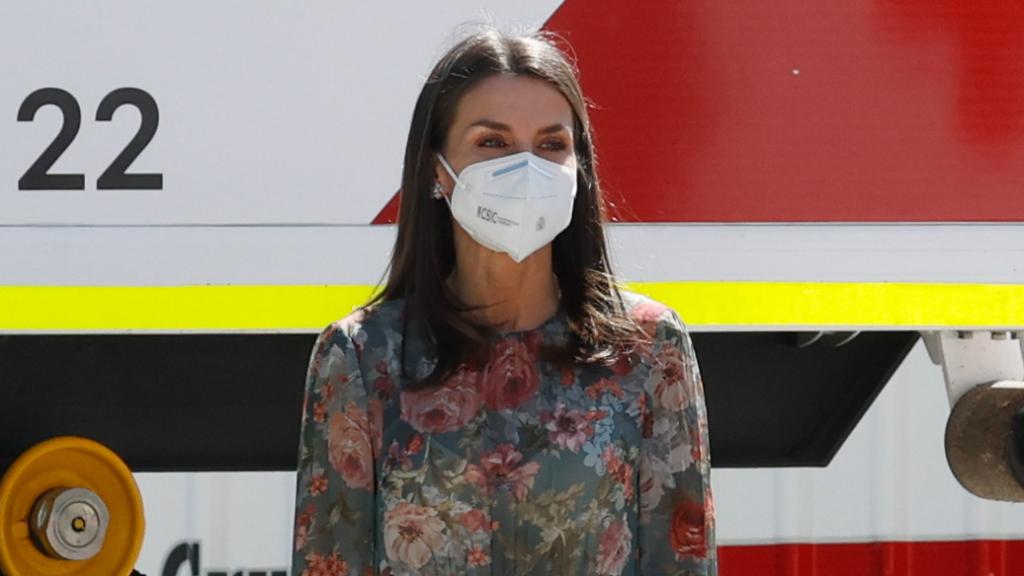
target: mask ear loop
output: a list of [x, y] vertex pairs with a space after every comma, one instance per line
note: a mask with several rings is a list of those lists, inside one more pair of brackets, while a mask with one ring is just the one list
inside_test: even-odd
[[[456, 183], [456, 187], [462, 184], [450, 166], [444, 158], [440, 153], [435, 153], [435, 155], [442, 164], [444, 168], [452, 178], [455, 183]], [[451, 201], [448, 195], [442, 193], [442, 195], [449, 206], [450, 210], [453, 210]], [[454, 187], [451, 194], [454, 194]]]

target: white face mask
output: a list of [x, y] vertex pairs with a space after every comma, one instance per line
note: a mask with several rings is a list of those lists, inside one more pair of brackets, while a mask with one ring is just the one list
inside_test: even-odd
[[492, 250], [506, 253], [517, 263], [551, 241], [569, 225], [577, 189], [576, 172], [574, 168], [543, 159], [530, 152], [522, 152], [469, 165], [457, 176], [440, 153], [438, 158], [456, 183], [451, 200], [445, 195], [453, 216], [474, 240]]

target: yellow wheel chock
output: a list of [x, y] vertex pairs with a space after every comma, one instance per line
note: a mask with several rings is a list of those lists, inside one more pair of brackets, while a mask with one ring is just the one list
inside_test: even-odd
[[0, 575], [10, 576], [129, 576], [141, 550], [144, 528], [142, 498], [130, 470], [113, 451], [94, 441], [77, 437], [59, 437], [39, 443], [18, 457], [0, 480]]

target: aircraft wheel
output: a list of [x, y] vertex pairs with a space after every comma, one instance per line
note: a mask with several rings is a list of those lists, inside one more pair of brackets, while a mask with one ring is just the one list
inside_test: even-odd
[[1001, 381], [978, 386], [965, 393], [955, 404], [947, 422], [945, 437], [946, 457], [953, 474], [965, 489], [982, 498], [1001, 501], [1024, 502], [1024, 485], [1018, 476], [1014, 460], [1019, 458], [1019, 447], [1012, 431], [1015, 416], [1024, 408], [1024, 382]]
[[79, 437], [59, 437], [39, 443], [18, 457], [0, 480], [0, 574], [7, 576], [129, 576], [140, 552], [144, 530], [144, 520], [141, 496], [129, 469], [115, 453], [97, 442]]

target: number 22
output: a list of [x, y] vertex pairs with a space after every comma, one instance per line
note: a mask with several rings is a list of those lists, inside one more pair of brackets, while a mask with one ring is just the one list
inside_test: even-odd
[[[84, 174], [49, 174], [49, 170], [77, 135], [81, 122], [81, 110], [74, 96], [60, 88], [49, 87], [33, 91], [19, 106], [17, 121], [33, 121], [37, 110], [48, 104], [56, 105], [62, 111], [64, 122], [60, 131], [55, 138], [18, 181], [18, 190], [84, 190]], [[162, 174], [129, 174], [125, 171], [149, 143], [156, 131], [160, 114], [155, 100], [146, 92], [140, 89], [127, 87], [112, 91], [100, 102], [96, 116], [96, 121], [110, 121], [116, 109], [125, 104], [134, 105], [141, 112], [141, 124], [135, 136], [100, 176], [97, 180], [97, 189], [141, 189], [162, 190]]]

